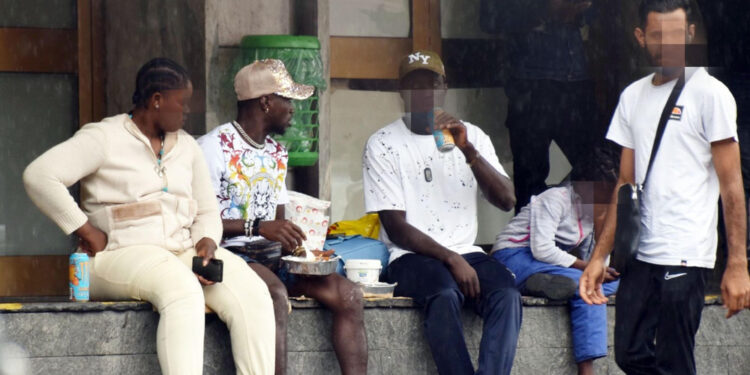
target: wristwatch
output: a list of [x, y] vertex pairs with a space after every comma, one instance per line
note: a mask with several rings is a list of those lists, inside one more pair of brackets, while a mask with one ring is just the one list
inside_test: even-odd
[[251, 232], [252, 236], [258, 236], [259, 234], [259, 225], [261, 221], [260, 218], [255, 218], [253, 222], [252, 223], [252, 228]]
[[258, 236], [259, 234], [259, 230], [260, 218], [256, 218], [252, 220], [249, 218], [245, 220], [244, 225], [244, 233], [246, 237], [251, 237]]
[[251, 237], [251, 226], [252, 220], [249, 218], [244, 221], [244, 233], [246, 237]]

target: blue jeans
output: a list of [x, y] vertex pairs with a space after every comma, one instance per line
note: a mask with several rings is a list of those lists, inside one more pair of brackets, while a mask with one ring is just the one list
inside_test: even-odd
[[[570, 299], [569, 303], [571, 314], [572, 335], [574, 350], [575, 363], [607, 356], [607, 328], [606, 305], [587, 305], [576, 292], [576, 296]], [[493, 253], [493, 257], [508, 267], [516, 276], [516, 287], [522, 289], [528, 277], [536, 273], [544, 273], [565, 276], [578, 282], [583, 271], [577, 269], [563, 267], [539, 261], [533, 257], [529, 247], [521, 248], [503, 249]], [[603, 284], [604, 295], [609, 296], [615, 293], [619, 284], [619, 280]]]
[[477, 252], [463, 255], [464, 259], [476, 270], [480, 284], [480, 295], [478, 299], [465, 299], [448, 268], [440, 260], [417, 254], [404, 255], [392, 262], [388, 267], [385, 275], [388, 282], [397, 282], [394, 295], [412, 297], [416, 303], [424, 307], [424, 325], [425, 335], [439, 374], [448, 375], [471, 375], [475, 373], [465, 342], [461, 320], [461, 310], [464, 302], [483, 318], [483, 329], [480, 347], [477, 374], [487, 375], [510, 374], [515, 354], [521, 323], [521, 303], [520, 294], [515, 287], [513, 277], [509, 270], [499, 262], [484, 253]]

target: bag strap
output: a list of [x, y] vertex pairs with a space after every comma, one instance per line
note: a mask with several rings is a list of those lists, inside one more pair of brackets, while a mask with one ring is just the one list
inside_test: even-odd
[[641, 190], [644, 187], [650, 173], [653, 163], [661, 142], [662, 137], [669, 119], [685, 84], [685, 71], [683, 70], [674, 87], [661, 114], [650, 156], [648, 167], [642, 183], [641, 184]]

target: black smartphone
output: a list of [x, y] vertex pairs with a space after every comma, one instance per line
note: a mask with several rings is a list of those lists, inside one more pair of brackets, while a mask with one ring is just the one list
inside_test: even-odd
[[197, 274], [201, 276], [205, 279], [209, 281], [216, 282], [221, 282], [223, 278], [223, 261], [219, 259], [212, 258], [206, 266], [203, 266], [203, 260], [205, 259], [199, 256], [194, 256], [192, 263], [192, 271]]

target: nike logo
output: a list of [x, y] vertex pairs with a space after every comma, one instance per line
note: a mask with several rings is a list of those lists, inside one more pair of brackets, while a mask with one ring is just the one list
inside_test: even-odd
[[671, 273], [667, 272], [664, 277], [665, 280], [668, 280], [676, 278], [687, 275], [687, 273], [669, 274]]

